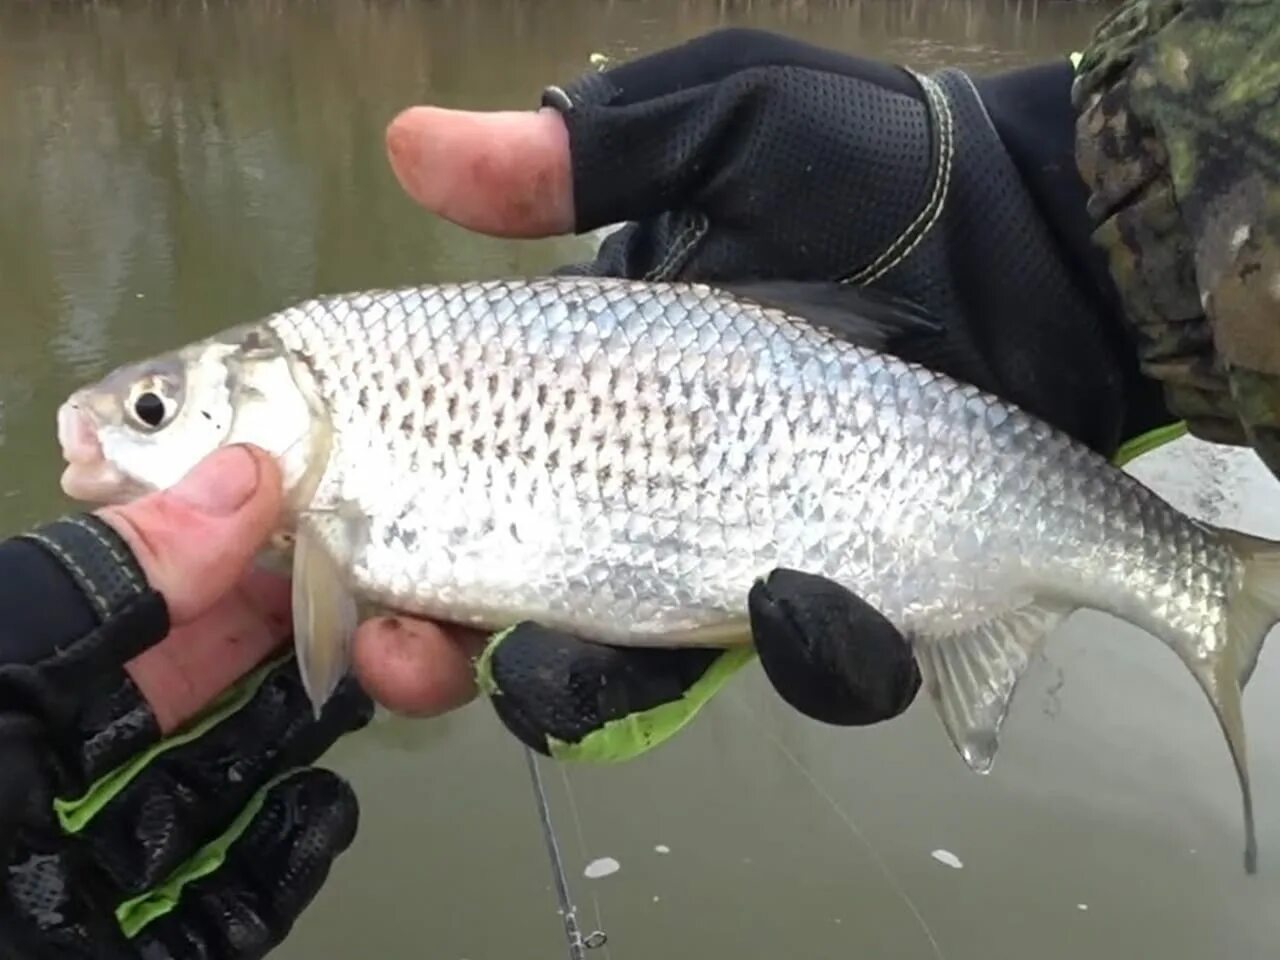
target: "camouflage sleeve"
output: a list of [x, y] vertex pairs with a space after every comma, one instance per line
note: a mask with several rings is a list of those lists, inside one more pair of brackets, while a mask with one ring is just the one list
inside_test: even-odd
[[1212, 441], [1251, 445], [1272, 471], [1280, 476], [1280, 0], [1130, 0], [1103, 20], [1079, 61], [1073, 97], [1077, 112], [1076, 149], [1079, 168], [1090, 192], [1089, 216], [1121, 293], [1144, 371], [1164, 385], [1169, 406], [1193, 434]]

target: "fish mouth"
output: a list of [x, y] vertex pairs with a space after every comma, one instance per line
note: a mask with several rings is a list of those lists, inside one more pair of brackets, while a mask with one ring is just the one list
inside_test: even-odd
[[110, 504], [127, 502], [135, 485], [129, 478], [105, 459], [98, 435], [97, 425], [88, 411], [77, 398], [73, 397], [62, 405], [57, 412], [57, 435], [63, 458], [67, 465], [62, 474], [60, 483], [63, 493], [74, 500], [96, 504]]

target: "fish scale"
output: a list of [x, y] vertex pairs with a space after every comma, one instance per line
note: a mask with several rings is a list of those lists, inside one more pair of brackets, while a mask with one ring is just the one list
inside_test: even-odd
[[[1240, 699], [1269, 628], [1280, 618], [1280, 545], [1194, 521], [1084, 446], [1009, 403], [893, 351], [927, 350], [941, 329], [909, 306], [856, 288], [814, 284], [735, 291], [705, 285], [594, 278], [553, 277], [455, 283], [319, 297], [157, 359], [132, 365], [74, 396], [60, 415], [60, 435], [91, 429], [108, 476], [159, 487], [220, 443], [251, 441], [280, 456], [297, 520], [294, 617], [301, 670], [318, 709], [348, 666], [353, 597], [400, 612], [495, 629], [526, 618], [614, 644], [663, 646], [750, 643], [745, 600], [754, 580], [781, 566], [840, 582], [878, 609], [908, 637], [947, 733], [972, 769], [988, 771], [1016, 684], [1045, 635], [1073, 610], [1086, 607], [1111, 613], [1153, 634], [1179, 655], [1210, 700], [1231, 749], [1244, 800], [1247, 826], [1246, 867], [1253, 868], [1254, 839]], [[142, 390], [163, 394], [165, 422], [142, 425], [129, 406]]]
[[[890, 617], [928, 633], [939, 596], [952, 608], [967, 608], [970, 597], [924, 587], [930, 581], [964, 583], [965, 571], [926, 563], [921, 576], [878, 586], [880, 570], [830, 568], [829, 559], [859, 556], [862, 537], [880, 554], [921, 556], [951, 536], [938, 514], [998, 521], [986, 534], [1009, 555], [1024, 553], [1030, 531], [1060, 541], [1074, 559], [1114, 542], [1088, 498], [1059, 502], [1044, 478], [1099, 474], [1117, 506], [1155, 511], [1172, 532], [1182, 518], [1153, 506], [1136, 486], [1117, 490], [1109, 466], [1082, 458], [1049, 430], [962, 385], [830, 339], [740, 304], [724, 305], [710, 288], [687, 288], [660, 296], [661, 320], [634, 324], [645, 288], [624, 284], [599, 292], [599, 285], [559, 279], [537, 286], [521, 282], [444, 286], [426, 293], [385, 292], [345, 302], [321, 299], [270, 322], [288, 348], [307, 358], [332, 417], [337, 447], [322, 495], [357, 505], [377, 521], [389, 494], [376, 475], [398, 478], [392, 500], [430, 507], [446, 524], [424, 517], [416, 550], [423, 564], [396, 554], [394, 540], [384, 538], [377, 553], [400, 573], [390, 578], [372, 565], [358, 571], [376, 591], [392, 580], [416, 583], [418, 596], [393, 595], [454, 613], [463, 594], [487, 607], [493, 590], [521, 584], [532, 611], [546, 596], [562, 595], [566, 606], [590, 600], [611, 640], [741, 615], [744, 584], [763, 571], [752, 561], [760, 543], [773, 543], [784, 562], [869, 590]], [[594, 530], [616, 553], [632, 550], [648, 525], [627, 520], [665, 516], [689, 475], [699, 478], [698, 494], [672, 518], [685, 525], [666, 552], [703, 558], [722, 552], [698, 613], [660, 603], [666, 571], [656, 568], [618, 597], [582, 595], [566, 547]], [[508, 572], [491, 584], [475, 577], [479, 555], [503, 560], [491, 541], [476, 549], [471, 532], [520, 507], [555, 518], [537, 542], [506, 544]], [[616, 403], [605, 376], [589, 374], [596, 357], [629, 364], [639, 338], [655, 345], [653, 369], [637, 371], [635, 396]], [[667, 621], [646, 624], [627, 604], [638, 595], [669, 611]], [[978, 512], [970, 508], [974, 475], [1001, 478]], [[725, 346], [689, 358], [682, 348], [707, 329]], [[822, 509], [829, 522], [817, 529], [789, 508], [798, 500]], [[1234, 571], [1230, 550], [1204, 542], [1223, 581]], [[821, 401], [845, 384], [856, 417]], [[747, 524], [748, 503], [767, 504], [772, 523]], [[437, 389], [408, 396], [393, 385], [427, 378]], [[874, 409], [876, 440], [857, 454], [853, 453]], [[1186, 577], [1179, 593], [1196, 610], [1205, 599]], [[746, 462], [763, 456], [775, 466], [766, 483]], [[733, 347], [752, 338], [764, 348], [745, 361]], [[768, 418], [768, 444], [742, 445]], [[437, 562], [435, 547], [464, 565], [455, 573]], [[964, 471], [938, 469], [945, 457], [965, 463]], [[1160, 583], [1184, 574], [1186, 567], [1156, 573]], [[532, 388], [519, 393], [496, 389], [517, 380]], [[765, 397], [770, 390], [784, 391], [770, 414]], [[993, 438], [1003, 431], [1011, 441], [1003, 452]], [[740, 404], [723, 403], [729, 391], [741, 391]], [[857, 496], [867, 481], [881, 496]], [[507, 333], [502, 352], [484, 349]], [[992, 503], [1001, 503], [1006, 522], [990, 513]], [[708, 528], [720, 531], [708, 549]]]

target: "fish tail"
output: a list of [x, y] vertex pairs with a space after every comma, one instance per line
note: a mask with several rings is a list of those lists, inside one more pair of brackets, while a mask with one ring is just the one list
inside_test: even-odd
[[1242, 693], [1254, 671], [1266, 637], [1280, 618], [1280, 543], [1225, 528], [1212, 528], [1218, 537], [1232, 549], [1240, 561], [1241, 573], [1228, 592], [1225, 615], [1218, 627], [1217, 655], [1190, 666], [1211, 703], [1228, 744], [1241, 789], [1246, 839], [1244, 858], [1246, 873], [1255, 874], [1257, 867], [1257, 848], [1242, 702]]
[[1225, 623], [1226, 639], [1234, 654], [1239, 687], [1243, 690], [1253, 674], [1265, 640], [1272, 627], [1280, 621], [1280, 541], [1275, 541], [1224, 528], [1215, 528], [1216, 534], [1228, 544], [1241, 561], [1242, 573], [1238, 585], [1228, 596]]
[[[999, 734], [1019, 682], [1044, 638], [1074, 609], [1074, 605], [1039, 597], [988, 621], [948, 635], [913, 638], [924, 684], [952, 741], [971, 769], [988, 773], [998, 750]], [[1242, 796], [1245, 836], [1244, 866], [1248, 874], [1257, 873], [1257, 845], [1241, 695], [1256, 666], [1266, 635], [1280, 619], [1280, 543], [1220, 528], [1210, 530], [1238, 556], [1240, 573], [1226, 598], [1225, 616], [1218, 621], [1209, 657], [1192, 656], [1185, 644], [1172, 643], [1209, 699], [1229, 748]]]

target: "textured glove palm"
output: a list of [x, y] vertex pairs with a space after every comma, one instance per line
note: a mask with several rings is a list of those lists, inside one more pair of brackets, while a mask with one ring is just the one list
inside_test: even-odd
[[124, 542], [96, 518], [77, 516], [0, 545], [0, 568], [77, 581], [99, 615], [86, 635], [34, 638], [23, 661], [0, 664], [0, 938], [6, 960], [211, 958], [257, 960], [280, 942], [323, 883], [333, 859], [352, 841], [359, 811], [351, 789], [333, 773], [306, 767], [340, 736], [369, 722], [372, 707], [356, 689], [344, 687], [316, 723], [292, 662], [266, 665], [231, 691], [195, 725], [167, 739], [124, 668], [125, 662], [165, 636], [169, 628], [164, 599], [149, 587]]

